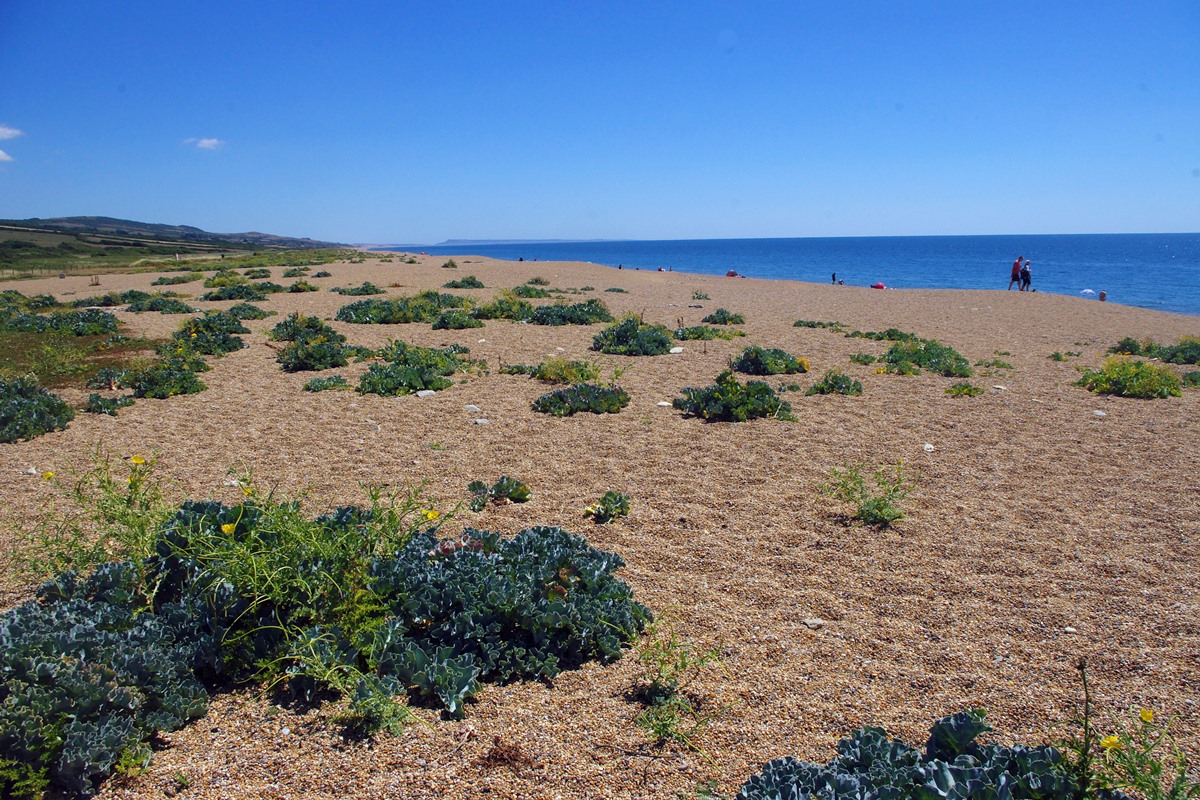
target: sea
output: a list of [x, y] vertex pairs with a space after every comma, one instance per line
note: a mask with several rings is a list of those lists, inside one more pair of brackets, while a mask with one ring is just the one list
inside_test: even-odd
[[632, 269], [723, 275], [732, 270], [747, 277], [829, 283], [835, 277], [847, 285], [868, 286], [879, 283], [891, 288], [1007, 289], [1012, 263], [1019, 256], [1031, 261], [1033, 290], [1098, 300], [1100, 292], [1106, 292], [1107, 301], [1180, 314], [1200, 315], [1200, 233], [1176, 234], [1094, 234], [720, 239], [635, 241], [508, 242], [466, 242], [387, 248], [441, 255], [477, 255], [513, 261], [579, 261]]

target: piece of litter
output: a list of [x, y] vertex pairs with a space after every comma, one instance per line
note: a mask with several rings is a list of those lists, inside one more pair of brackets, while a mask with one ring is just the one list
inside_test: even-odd
[[1093, 415], [1097, 417], [1105, 417], [1107, 413], [1101, 410], [1094, 410]]
[[25, 470], [25, 474], [28, 475], [36, 475], [37, 473], [37, 469], [33, 467], [29, 467], [29, 468]]
[[673, 405], [671, 402], [665, 401], [661, 401], [657, 403], [657, 406], [662, 407], [670, 407]]
[[1002, 385], [993, 385], [992, 389], [1000, 391], [1006, 390], [1007, 387]]
[[674, 354], [679, 354], [685, 351], [682, 347], [674, 347], [669, 350], [669, 353]]
[[925, 443], [923, 446], [924, 452], [931, 453], [935, 451], [935, 447], [930, 443]]

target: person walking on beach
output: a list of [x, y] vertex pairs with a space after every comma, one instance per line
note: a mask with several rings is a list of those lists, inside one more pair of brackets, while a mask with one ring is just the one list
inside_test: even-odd
[[1021, 277], [1020, 273], [1022, 268], [1023, 256], [1019, 256], [1014, 262], [1012, 267], [1010, 283], [1007, 290], [1011, 290], [1014, 284], [1018, 284], [1019, 285]]
[[1029, 260], [1025, 260], [1019, 271], [1019, 275], [1021, 282], [1020, 291], [1031, 291], [1031, 263]]

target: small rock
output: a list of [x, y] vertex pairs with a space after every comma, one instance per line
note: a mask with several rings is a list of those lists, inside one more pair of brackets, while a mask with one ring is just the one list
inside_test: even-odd
[[485, 339], [482, 339], [478, 340], [478, 343], [486, 343], [487, 340]]
[[357, 408], [359, 407], [357, 403], [351, 403], [350, 405], [349, 403], [349, 408]]
[[285, 736], [290, 735], [291, 731], [290, 732], [290, 728], [285, 726], [286, 727], [281, 728], [281, 734]]
[[1006, 390], [1007, 387], [1002, 385], [993, 385], [993, 389], [998, 391], [1002, 391]]
[[374, 420], [369, 418], [365, 418], [363, 421], [365, 425], [366, 424], [374, 425], [378, 426], [379, 424], [378, 422]]
[[674, 347], [669, 350], [669, 353], [674, 354], [679, 354], [684, 352], [684, 348], [680, 347]]
[[24, 471], [24, 474], [29, 475], [37, 475], [37, 469], [33, 467], [30, 467]]
[[657, 403], [657, 406], [662, 407], [671, 407], [673, 403], [666, 401], [661, 401]]
[[931, 453], [935, 451], [935, 447], [930, 443], [925, 443], [923, 446], [924, 451], [927, 453]]
[[485, 418], [475, 419], [474, 422], [477, 425], [485, 425], [490, 424], [490, 420]]
[[557, 347], [556, 350], [558, 352], [565, 352], [565, 349], [561, 347]]
[[1064, 628], [1064, 632], [1068, 634], [1073, 634], [1077, 633], [1077, 631], [1074, 627], [1068, 626]]
[[1093, 415], [1097, 417], [1105, 417], [1107, 413], [1101, 410], [1094, 410]]
[[804, 625], [811, 630], [816, 630], [821, 628], [826, 623], [823, 619], [814, 617], [803, 620]]
[[470, 413], [478, 413], [482, 410], [477, 406], [472, 404], [464, 405], [465, 410]]
[[415, 393], [417, 397], [423, 398], [432, 396], [437, 393], [433, 390], [427, 390], [420, 390]]

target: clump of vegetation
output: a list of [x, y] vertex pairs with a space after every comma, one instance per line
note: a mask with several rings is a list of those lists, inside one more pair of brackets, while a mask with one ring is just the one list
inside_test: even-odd
[[357, 301], [341, 308], [335, 316], [336, 320], [359, 324], [403, 324], [419, 322], [432, 323], [444, 310], [469, 308], [472, 303], [466, 298], [430, 290], [411, 296], [388, 299], [370, 299]]
[[305, 383], [304, 390], [310, 392], [317, 392], [329, 390], [348, 390], [351, 386], [342, 375], [334, 375], [327, 377], [320, 377], [314, 378]]
[[704, 325], [699, 326], [679, 327], [673, 331], [672, 336], [679, 341], [700, 340], [704, 341], [718, 339], [732, 340], [734, 338], [746, 336], [743, 331], [735, 329], [721, 329]]
[[719, 308], [715, 311], [701, 319], [702, 323], [717, 325], [742, 325], [746, 323], [742, 314], [732, 313], [723, 308]]
[[542, 299], [550, 297], [550, 293], [546, 290], [535, 286], [525, 285], [520, 285], [511, 290], [516, 297], [527, 299]]
[[532, 316], [534, 309], [533, 305], [518, 297], [514, 290], [501, 290], [489, 303], [474, 307], [471, 314], [477, 319], [483, 320], [496, 319], [507, 319], [515, 321], [527, 320]]
[[1058, 350], [1050, 354], [1049, 359], [1058, 362], [1064, 362], [1068, 361], [1068, 357]]
[[0, 331], [19, 333], [54, 333], [70, 336], [82, 337], [116, 333], [118, 329], [118, 321], [111, 313], [98, 309], [89, 308], [80, 310], [54, 312], [50, 314], [39, 314], [31, 306], [24, 310], [19, 306], [10, 305], [0, 307]]
[[458, 280], [453, 280], [443, 284], [443, 288], [452, 289], [480, 289], [485, 288], [484, 283], [474, 276], [470, 275]]
[[550, 284], [549, 280], [539, 276], [535, 276], [526, 281], [526, 285], [535, 286], [549, 286]]
[[983, 394], [985, 390], [981, 387], [975, 386], [968, 382], [958, 382], [945, 390], [946, 394], [952, 397], [974, 397]]
[[733, 370], [747, 374], [764, 376], [769, 375], [806, 373], [810, 367], [807, 359], [795, 357], [780, 349], [768, 349], [757, 346], [749, 346], [730, 364]]
[[244, 341], [234, 334], [251, 332], [236, 317], [224, 312], [211, 312], [201, 317], [185, 321], [180, 330], [173, 334], [171, 343], [163, 348], [164, 354], [181, 347], [202, 355], [220, 355], [246, 347]]
[[698, 739], [706, 727], [721, 711], [701, 713], [702, 703], [687, 691], [687, 686], [709, 665], [721, 666], [717, 648], [700, 650], [680, 638], [668, 619], [659, 619], [647, 627], [644, 639], [638, 649], [639, 672], [634, 680], [633, 695], [645, 708], [636, 720], [637, 725], [650, 733], [656, 744], [679, 743], [699, 753]]
[[219, 270], [203, 282], [203, 287], [211, 289], [220, 289], [249, 284], [250, 279], [230, 268], [224, 268]]
[[708, 294], [698, 290], [692, 290], [692, 300], [709, 300], [711, 299]]
[[471, 313], [462, 309], [453, 309], [442, 312], [433, 322], [431, 327], [435, 330], [457, 330], [484, 327], [484, 322], [476, 317]]
[[974, 365], [978, 367], [1013, 370], [1013, 365], [1010, 363], [998, 358], [994, 358], [993, 359], [979, 360]]
[[853, 354], [848, 359], [853, 363], [861, 365], [869, 365], [875, 363], [878, 359], [876, 356], [862, 352]]
[[584, 302], [568, 305], [547, 305], [536, 307], [527, 320], [533, 324], [554, 326], [573, 325], [588, 325], [600, 322], [610, 322], [614, 319], [604, 303], [596, 298]]
[[600, 366], [594, 362], [551, 358], [534, 366], [517, 364], [507, 365], [500, 370], [502, 374], [523, 374], [548, 383], [569, 384], [583, 383], [597, 379], [600, 373]]
[[8, 380], [0, 377], [0, 442], [9, 443], [32, 439], [50, 431], [65, 429], [74, 416], [74, 410], [58, 397], [42, 388], [34, 378], [19, 377]]
[[152, 294], [139, 290], [128, 290], [123, 292], [109, 292], [103, 295], [80, 298], [72, 301], [71, 305], [76, 308], [99, 307], [114, 307], [147, 300], [151, 298]]
[[1181, 385], [1185, 388], [1192, 388], [1200, 386], [1200, 371], [1187, 371], [1181, 377]]
[[731, 371], [727, 370], [717, 376], [715, 385], [705, 388], [683, 388], [684, 396], [673, 401], [673, 406], [687, 414], [711, 421], [726, 421], [741, 422], [756, 418], [773, 418], [793, 420], [791, 405], [780, 398], [772, 387], [761, 381], [738, 382]]
[[947, 377], [970, 378], [973, 373], [969, 361], [955, 350], [934, 340], [908, 339], [894, 343], [880, 360], [887, 364], [887, 371], [903, 374], [916, 374], [912, 368], [923, 368]]
[[813, 328], [827, 328], [836, 331], [844, 330], [844, 325], [836, 321], [814, 321], [801, 319], [794, 322], [792, 327]]
[[203, 277], [202, 273], [196, 272], [191, 272], [187, 274], [175, 276], [161, 276], [152, 281], [151, 286], [158, 286], [179, 285], [197, 281]]
[[239, 303], [226, 310], [226, 313], [240, 320], [260, 320], [275, 315], [277, 312], [265, 310], [249, 303]]
[[457, 269], [459, 264], [453, 259], [449, 259], [440, 266], [445, 269]]
[[604, 387], [591, 384], [577, 384], [564, 389], [554, 391], [540, 397], [532, 404], [533, 410], [559, 417], [568, 416], [581, 412], [590, 412], [596, 414], [609, 413], [616, 414], [631, 401], [627, 392], [619, 387]]
[[864, 331], [856, 330], [846, 334], [846, 338], [864, 338], [879, 341], [894, 341], [898, 342], [911, 341], [917, 341], [919, 337], [912, 333], [905, 332], [895, 328], [889, 328], [882, 332]]
[[1095, 393], [1142, 399], [1176, 397], [1181, 396], [1181, 383], [1179, 377], [1169, 368], [1164, 365], [1115, 356], [1109, 356], [1099, 370], [1086, 369], [1075, 384]]
[[130, 389], [136, 398], [166, 399], [174, 396], [198, 393], [208, 388], [197, 376], [196, 372], [208, 370], [208, 366], [197, 357], [198, 365], [188, 357], [162, 359], [143, 366], [133, 366], [122, 373], [119, 382], [120, 386]]
[[491, 487], [480, 481], [473, 481], [468, 486], [468, 490], [473, 496], [469, 504], [470, 510], [477, 512], [482, 511], [489, 503], [497, 505], [526, 502], [531, 499], [532, 493], [528, 486], [522, 481], [503, 475]]
[[319, 287], [303, 279], [301, 279], [290, 285], [286, 290], [290, 293], [302, 293], [319, 291]]
[[636, 356], [654, 356], [668, 353], [673, 345], [670, 333], [663, 325], [652, 325], [643, 323], [636, 317], [630, 316], [615, 324], [608, 327], [595, 336], [590, 349], [609, 354]]
[[861, 382], [856, 380], [836, 369], [829, 369], [819, 382], [813, 384], [806, 392], [806, 396], [836, 394], [851, 396], [861, 395], [863, 391], [863, 386]]
[[267, 293], [248, 283], [215, 289], [202, 295], [200, 299], [206, 301], [218, 301], [237, 300], [249, 302], [260, 302], [267, 299]]
[[91, 393], [88, 397], [84, 408], [84, 412], [103, 414], [110, 416], [116, 416], [119, 409], [133, 405], [135, 399], [131, 396], [122, 396], [111, 398], [103, 396], [98, 393]]
[[915, 485], [904, 477], [903, 463], [896, 463], [894, 470], [887, 468], [874, 469], [871, 481], [874, 486], [868, 485], [867, 474], [870, 468], [859, 465], [831, 470], [829, 482], [822, 486], [822, 493], [854, 506], [855, 510], [853, 517], [873, 526], [885, 527], [906, 516], [900, 504]]
[[369, 281], [365, 281], [357, 287], [332, 287], [330, 291], [346, 296], [366, 296], [383, 294], [387, 291], [379, 287]]
[[605, 292], [614, 293], [629, 293], [626, 289], [618, 287], [609, 287], [604, 290]]
[[1078, 800], [1084, 797], [1076, 780], [1066, 772], [1063, 756], [1055, 747], [980, 745], [973, 742], [978, 735], [991, 730], [981, 711], [968, 711], [943, 718], [934, 723], [923, 752], [888, 735], [885, 729], [865, 726], [837, 744], [838, 755], [825, 766], [788, 757], [771, 761], [741, 787], [736, 800], [770, 800], [824, 796], [830, 787], [846, 787], [843, 791], [865, 797], [883, 797], [914, 800], [932, 795], [946, 798], [1003, 796], [1015, 800]]
[[306, 266], [287, 268], [282, 274], [282, 277], [286, 279], [297, 278], [302, 278], [310, 272], [310, 268]]
[[[255, 280], [269, 279], [271, 277], [271, 273], [270, 269], [262, 267], [255, 267], [246, 270], [242, 273], [245, 278]], [[289, 277], [285, 272], [284, 277]]]
[[446, 377], [459, 371], [475, 368], [477, 363], [461, 357], [469, 351], [465, 348], [454, 346], [442, 349], [426, 348], [397, 341], [389, 343], [380, 354], [387, 364], [372, 364], [360, 378], [357, 390], [360, 394], [378, 394], [384, 396], [397, 396], [427, 390], [435, 391], [447, 388], [454, 383]]
[[1151, 358], [1156, 358], [1166, 363], [1190, 365], [1200, 363], [1200, 337], [1183, 337], [1176, 345], [1162, 345], [1149, 340], [1140, 342], [1130, 337], [1126, 337], [1109, 349], [1108, 353], [1140, 356]]
[[164, 314], [176, 314], [195, 313], [196, 309], [177, 299], [159, 296], [140, 301], [130, 303], [126, 310], [133, 313], [152, 312], [158, 312]]
[[345, 350], [346, 337], [316, 317], [293, 313], [272, 328], [267, 337], [275, 341], [285, 341], [289, 343], [279, 352], [276, 360], [286, 372], [315, 371], [345, 366], [348, 362]]
[[[321, 270], [313, 274], [313, 278], [323, 278], [332, 277], [332, 273], [326, 270]], [[390, 261], [390, 259], [384, 259], [384, 261]]]
[[597, 524], [605, 524], [618, 518], [628, 515], [630, 508], [630, 499], [627, 494], [613, 490], [606, 492], [594, 503], [584, 508], [583, 515], [590, 518]]

